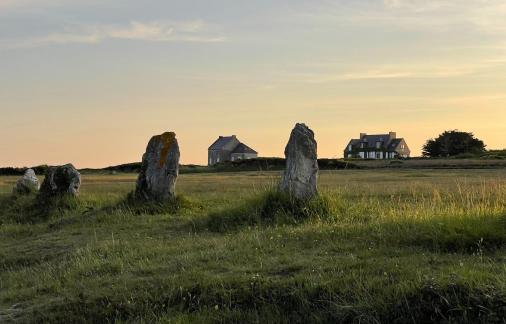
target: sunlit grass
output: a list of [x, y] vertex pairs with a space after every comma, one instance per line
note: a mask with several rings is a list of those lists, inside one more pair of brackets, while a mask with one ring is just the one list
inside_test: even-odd
[[[506, 258], [504, 251], [506, 240], [506, 170], [476, 170], [426, 171], [352, 171], [322, 172], [320, 179], [320, 202], [324, 202], [325, 209], [310, 204], [300, 213], [274, 192], [279, 172], [182, 175], [177, 183], [178, 193], [190, 203], [177, 210], [145, 211], [121, 204], [134, 187], [135, 175], [84, 176], [81, 194], [73, 208], [54, 212], [48, 218], [31, 223], [18, 223], [12, 212], [23, 213], [31, 198], [25, 198], [0, 210], [0, 321], [39, 322], [102, 322], [106, 321], [145, 322], [195, 321], [200, 322], [359, 322], [363, 323], [394, 322], [500, 322], [506, 315]], [[0, 200], [9, 199], [9, 187], [15, 179], [0, 177]]]

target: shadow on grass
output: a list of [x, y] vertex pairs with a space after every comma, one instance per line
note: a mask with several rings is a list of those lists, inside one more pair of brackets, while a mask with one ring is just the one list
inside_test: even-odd
[[90, 202], [79, 198], [68, 195], [52, 197], [31, 194], [29, 195], [15, 195], [0, 197], [0, 224], [5, 223], [35, 224], [49, 221], [49, 227], [53, 229], [61, 228], [61, 226], [78, 222], [83, 218], [94, 220], [97, 217], [103, 217], [116, 216], [119, 214], [136, 215], [176, 214], [183, 209], [190, 209], [199, 206], [183, 196], [178, 196], [172, 199], [162, 202], [141, 201], [134, 199], [131, 193], [124, 199], [116, 203], [102, 206], [97, 206]]
[[262, 225], [272, 225], [297, 224], [311, 220], [319, 220], [328, 218], [331, 213], [331, 204], [329, 199], [325, 195], [320, 195], [308, 200], [304, 200], [296, 199], [285, 193], [274, 190], [270, 190], [240, 204], [210, 214], [207, 224], [208, 228], [212, 231], [221, 232], [238, 229], [242, 227]]
[[168, 214], [175, 214], [183, 209], [189, 209], [195, 206], [186, 196], [178, 195], [165, 201], [152, 201], [135, 199], [133, 191], [127, 195], [127, 197], [114, 206], [107, 207], [104, 211], [122, 212], [122, 211], [137, 215], [145, 215]]
[[371, 290], [375, 292], [350, 294], [350, 288], [328, 284], [309, 284], [304, 281], [288, 279], [280, 282], [266, 280], [250, 281], [234, 281], [214, 283], [201, 281], [195, 282], [183, 282], [172, 285], [149, 282], [150, 291], [144, 287], [130, 290], [128, 294], [88, 296], [80, 295], [73, 298], [62, 298], [50, 304], [44, 303], [36, 306], [28, 315], [33, 322], [129, 322], [133, 320], [143, 322], [158, 322], [163, 318], [192, 314], [200, 322], [210, 322], [258, 323], [261, 318], [264, 322], [287, 323], [471, 323], [501, 323], [506, 314], [506, 304], [503, 292], [494, 288], [473, 289], [466, 285], [449, 283], [441, 287], [429, 282], [402, 289]]
[[14, 195], [0, 198], [0, 205], [1, 215], [0, 222], [5, 221], [17, 223], [28, 224], [43, 222], [62, 215], [69, 211], [79, 210], [82, 206], [81, 202], [75, 197], [67, 195], [52, 197], [41, 196], [41, 195], [30, 194], [28, 195]]
[[118, 202], [105, 205], [101, 207], [92, 206], [88, 206], [80, 212], [57, 219], [50, 223], [49, 227], [53, 229], [58, 229], [70, 224], [82, 222], [95, 223], [107, 223], [111, 224], [125, 222], [130, 222], [136, 217], [159, 215], [175, 215], [184, 210], [191, 210], [197, 208], [201, 208], [201, 206], [183, 196], [179, 195], [173, 198], [163, 202], [149, 201], [143, 201], [134, 198], [132, 192], [123, 199]]

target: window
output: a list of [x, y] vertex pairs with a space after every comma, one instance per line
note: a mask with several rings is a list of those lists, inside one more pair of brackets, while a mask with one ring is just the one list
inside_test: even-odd
[[349, 150], [351, 153], [352, 149], [352, 145], [350, 144], [348, 148], [348, 152]]
[[376, 142], [376, 148], [379, 149], [381, 148], [382, 144], [382, 142]]
[[364, 148], [365, 147], [365, 143], [361, 143], [361, 146], [359, 147]]
[[382, 153], [378, 152], [376, 154], [376, 159], [381, 159], [382, 157], [381, 158], [381, 154]]

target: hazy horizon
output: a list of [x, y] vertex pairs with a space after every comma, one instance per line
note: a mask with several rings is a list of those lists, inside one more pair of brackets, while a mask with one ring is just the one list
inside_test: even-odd
[[232, 1], [138, 1], [0, 0], [0, 166], [56, 165], [70, 162], [79, 167], [101, 167], [139, 161], [151, 136], [168, 131], [176, 132], [180, 146], [182, 164], [206, 164], [208, 146], [220, 135], [237, 135], [239, 139], [259, 152], [260, 156], [281, 156], [295, 122], [303, 122], [316, 132], [319, 157], [340, 158], [347, 142], [362, 132], [372, 134], [393, 131], [405, 138], [414, 156], [418, 156], [425, 141], [447, 130], [471, 131], [491, 149], [504, 149], [506, 145], [506, 2], [497, 0], [462, 1], [382, 0], [337, 1], [326, 0]]

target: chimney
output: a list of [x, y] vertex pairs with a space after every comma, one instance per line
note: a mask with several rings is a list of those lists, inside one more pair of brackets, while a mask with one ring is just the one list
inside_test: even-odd
[[367, 135], [368, 134], [364, 133], [360, 133], [360, 140], [363, 140], [361, 139]]
[[396, 139], [396, 132], [389, 132], [390, 139]]

